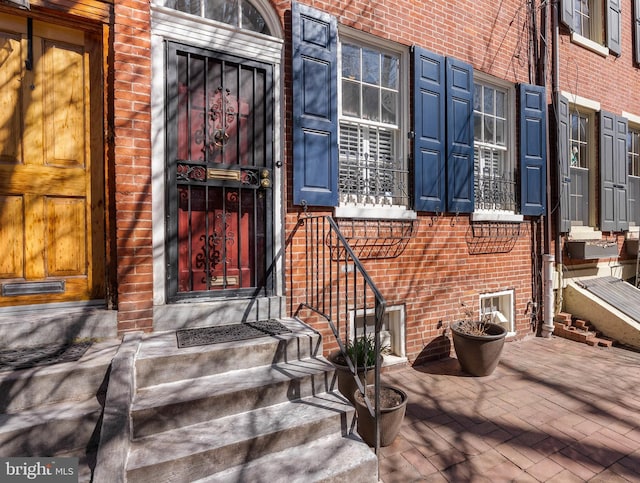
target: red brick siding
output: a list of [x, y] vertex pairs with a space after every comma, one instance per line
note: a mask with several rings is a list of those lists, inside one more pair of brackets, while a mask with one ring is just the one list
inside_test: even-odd
[[[515, 294], [516, 327], [519, 338], [531, 332], [529, 315], [525, 313], [532, 296], [532, 237], [528, 222], [522, 225], [522, 233], [512, 250], [507, 253], [471, 255], [466, 239], [469, 226], [469, 215], [456, 217], [449, 215], [439, 217], [431, 227], [431, 215], [420, 214], [410, 241], [401, 255], [395, 258], [364, 262], [367, 269], [389, 305], [404, 305], [406, 313], [406, 349], [409, 360], [413, 363], [449, 355], [452, 348], [449, 338], [442, 338], [447, 326], [462, 315], [461, 301], [477, 310], [480, 294], [513, 289]], [[415, 44], [446, 56], [450, 56], [472, 64], [474, 69], [512, 82], [529, 82], [527, 60], [528, 31], [526, 27], [527, 15], [520, 2], [469, 1], [451, 2], [381, 1], [376, 2], [356, 1], [352, 2], [303, 2], [337, 16], [339, 23], [409, 46]], [[290, 130], [291, 116], [290, 50], [287, 49], [285, 85], [286, 123], [287, 199], [286, 230], [290, 233], [299, 215], [299, 208], [291, 204], [292, 183]], [[287, 245], [286, 267], [287, 287], [300, 289], [304, 275], [299, 266], [303, 246], [295, 242]], [[335, 344], [325, 322], [312, 318], [306, 320], [323, 332], [326, 352], [335, 349]], [[287, 293], [289, 306], [295, 310], [302, 300], [294, 290]], [[285, 24], [287, 40], [290, 40], [290, 25]]]
[[115, 2], [114, 9], [113, 46], [114, 111], [115, 204], [118, 307], [118, 332], [134, 330], [152, 330], [153, 300], [151, 205], [151, 117], [150, 113], [151, 81], [150, 17], [149, 2], [129, 0]]
[[[559, 64], [559, 89], [599, 103], [602, 109], [620, 115], [624, 111], [640, 116], [640, 98], [637, 94], [637, 87], [640, 83], [640, 69], [634, 64], [633, 7], [633, 2], [627, 2], [622, 7], [621, 55], [617, 57], [613, 55], [603, 57], [571, 41], [568, 29], [561, 25], [560, 30], [559, 55], [561, 60]], [[617, 241], [621, 262], [635, 258], [627, 255], [624, 245], [624, 234], [604, 232], [602, 238]], [[584, 265], [585, 260], [571, 260], [565, 252], [563, 256], [563, 263], [568, 266]], [[595, 208], [599, 224], [600, 194], [596, 189], [595, 199], [591, 206]], [[594, 130], [596, 141], [599, 135], [597, 116]], [[554, 156], [554, 145], [550, 154]], [[594, 183], [600, 183], [597, 178]]]

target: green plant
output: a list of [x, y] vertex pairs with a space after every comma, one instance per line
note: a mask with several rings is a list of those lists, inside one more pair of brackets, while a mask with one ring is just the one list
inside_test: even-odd
[[[353, 363], [359, 366], [365, 365], [368, 367], [374, 365], [378, 355], [375, 350], [375, 339], [374, 334], [368, 334], [357, 337], [353, 340], [348, 341], [346, 347], [346, 353]], [[380, 352], [384, 350], [386, 346], [380, 348]]]

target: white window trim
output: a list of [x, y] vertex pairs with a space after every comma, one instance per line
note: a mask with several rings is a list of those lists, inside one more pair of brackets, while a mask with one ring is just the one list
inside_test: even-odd
[[[507, 315], [509, 315], [510, 319], [510, 326], [507, 332], [507, 336], [511, 336], [516, 334], [516, 330], [515, 328], [516, 324], [515, 315], [515, 290], [511, 289], [497, 292], [487, 293], [480, 294], [479, 299], [479, 312], [482, 316], [482, 303], [483, 299], [496, 297], [500, 297], [509, 296], [510, 302], [510, 306], [506, 309], [511, 313]], [[499, 311], [505, 316], [503, 309]]]
[[[277, 160], [283, 157], [281, 129], [282, 121], [279, 108], [281, 104], [281, 78], [284, 41], [279, 19], [266, 5], [265, 0], [253, 0], [253, 4], [263, 15], [271, 30], [273, 37], [251, 31], [242, 30], [227, 24], [184, 13], [170, 8], [159, 6], [154, 2], [151, 6], [151, 48], [152, 92], [151, 125], [153, 139], [166, 139], [165, 120], [165, 96], [166, 68], [164, 54], [166, 40], [186, 42], [194, 46], [221, 51], [242, 52], [243, 57], [256, 59], [273, 65], [274, 107], [274, 153]], [[153, 143], [151, 165], [152, 174], [153, 224], [152, 232], [153, 244], [153, 273], [154, 277], [153, 298], [155, 306], [166, 306], [166, 282], [165, 221], [166, 217], [165, 194], [165, 142]], [[273, 182], [274, 190], [278, 190], [273, 199], [274, 227], [274, 253], [280, 252], [283, 238], [282, 228], [283, 199], [280, 191], [284, 182], [282, 170], [274, 170]], [[284, 285], [280, 275], [275, 287], [277, 296], [283, 294]], [[276, 273], [283, 274], [282, 260], [276, 259]]]
[[571, 32], [571, 42], [595, 53], [603, 57], [608, 57], [609, 53], [609, 48], [605, 46], [601, 45], [594, 41], [575, 32]]
[[[589, 127], [587, 135], [587, 140], [589, 144], [589, 154], [587, 162], [587, 168], [575, 167], [573, 169], [586, 169], [593, 173], [599, 173], [599, 166], [597, 154], [599, 151], [599, 141], [596, 131], [597, 115], [600, 110], [600, 103], [583, 97], [564, 92], [561, 94], [569, 99], [569, 122], [575, 108], [582, 115], [588, 117], [589, 123]], [[594, 200], [598, 199], [597, 196], [598, 187], [596, 183], [597, 176], [589, 176], [588, 195], [589, 202], [588, 221], [588, 227], [597, 228], [599, 224], [597, 220], [597, 209]], [[572, 227], [569, 232], [581, 230], [581, 227]]]
[[597, 112], [601, 110], [601, 106], [600, 102], [596, 101], [571, 93], [567, 91], [561, 91], [561, 95], [569, 100], [570, 104], [573, 104], [581, 108], [584, 108], [592, 111]]
[[[507, 117], [508, 115], [507, 132], [508, 139], [507, 146], [507, 150], [509, 161], [514, 167], [516, 174], [519, 168], [516, 156], [516, 125], [517, 121], [516, 110], [516, 89], [514, 84], [504, 80], [483, 73], [478, 71], [474, 71], [474, 83], [478, 83], [496, 87], [507, 92]], [[489, 210], [476, 208], [474, 199], [474, 211], [471, 215], [471, 221], [478, 221], [513, 222], [520, 222], [524, 220], [524, 216], [507, 210]], [[518, 195], [519, 187], [516, 181], [515, 191]], [[475, 153], [474, 155], [474, 170], [475, 168]]]
[[[396, 341], [395, 347], [391, 347], [395, 354], [383, 354], [383, 366], [398, 364], [407, 362], [406, 349], [406, 319], [405, 308], [403, 305], [387, 306], [384, 313], [388, 316], [388, 332], [395, 335]], [[365, 311], [361, 309], [359, 310], [351, 310], [349, 313], [349, 326], [352, 339], [355, 332], [355, 322], [356, 318], [363, 318], [365, 315]], [[384, 346], [386, 340], [392, 337], [390, 334], [381, 334], [381, 342]], [[375, 309], [366, 309], [366, 317], [375, 316]]]
[[[410, 92], [409, 85], [409, 53], [405, 46], [376, 37], [356, 29], [339, 24], [338, 31], [338, 70], [339, 84], [341, 84], [342, 67], [341, 62], [341, 43], [351, 41], [361, 45], [370, 46], [399, 55], [399, 85], [398, 89], [399, 99], [398, 127], [400, 135], [398, 139], [398, 157], [404, 160], [405, 168], [408, 172], [408, 180], [410, 181], [413, 174], [407, 160], [409, 149], [406, 137], [401, 134], [409, 131], [409, 104], [410, 100], [407, 93]], [[417, 219], [417, 213], [408, 207], [394, 206], [355, 205], [351, 203], [340, 201], [338, 206], [333, 210], [336, 218], [394, 219]], [[338, 106], [342, 106], [342, 90], [340, 85], [338, 89]], [[410, 191], [407, 195], [409, 200], [411, 199]], [[351, 119], [345, 116], [345, 120]], [[339, 117], [339, 121], [344, 118]]]
[[640, 128], [640, 116], [624, 111], [622, 111], [621, 115], [628, 120], [630, 124], [638, 125]]

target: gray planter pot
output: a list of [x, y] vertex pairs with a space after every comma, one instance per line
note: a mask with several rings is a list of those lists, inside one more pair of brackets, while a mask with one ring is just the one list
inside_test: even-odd
[[[333, 351], [328, 357], [329, 360], [335, 368], [337, 377], [338, 386], [338, 390], [354, 405], [354, 393], [358, 388], [352, 373], [347, 365], [343, 363], [342, 355], [340, 351]], [[370, 366], [366, 368], [366, 378], [365, 375], [365, 367], [359, 367], [357, 371], [359, 379], [364, 387], [374, 383], [375, 373], [375, 366]]]
[[487, 330], [487, 335], [474, 335], [468, 334], [460, 330], [460, 322], [454, 322], [451, 327], [455, 351], [462, 370], [467, 373], [474, 376], [486, 376], [491, 374], [497, 367], [504, 343], [507, 332], [505, 328], [499, 325], [490, 323], [486, 324]]
[[[401, 396], [401, 401], [399, 405], [391, 407], [386, 407], [381, 404], [380, 415], [380, 446], [382, 447], [391, 445], [397, 436], [403, 421], [406, 411], [406, 407], [408, 400], [407, 394], [399, 388], [390, 386], [381, 386], [381, 395], [386, 391], [395, 392]], [[375, 446], [375, 421], [364, 402], [355, 397], [356, 393], [353, 394], [357, 416], [357, 430], [362, 439], [370, 446]], [[373, 404], [374, 394], [374, 384], [367, 386], [367, 394]]]

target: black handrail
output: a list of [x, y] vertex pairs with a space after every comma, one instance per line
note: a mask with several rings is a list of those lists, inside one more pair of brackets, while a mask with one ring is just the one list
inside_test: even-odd
[[[298, 231], [303, 230], [304, 236], [304, 256], [299, 259], [300, 250], [291, 250], [291, 270], [297, 270], [304, 263], [304, 283], [294, 285], [294, 279], [299, 282], [299, 277], [291, 277], [291, 303], [302, 299], [295, 311], [296, 317], [304, 307], [319, 315], [327, 321], [341, 352], [345, 354], [349, 343], [363, 337], [370, 337], [371, 333], [367, 334], [368, 326], [367, 321], [373, 320], [374, 351], [377, 356], [381, 353], [380, 333], [386, 306], [386, 301], [343, 235], [334, 219], [330, 216], [306, 216], [300, 218], [291, 236], [292, 243], [296, 243]], [[381, 357], [376, 357], [374, 383], [374, 403], [370, 401], [366, 389], [357, 374], [357, 368], [361, 365], [365, 367], [365, 382], [367, 370], [366, 360], [361, 362], [344, 357], [359, 390], [364, 396], [364, 401], [375, 422], [375, 454], [379, 455], [380, 443], [380, 383]], [[362, 316], [364, 322], [360, 328], [356, 322], [356, 318]]]

